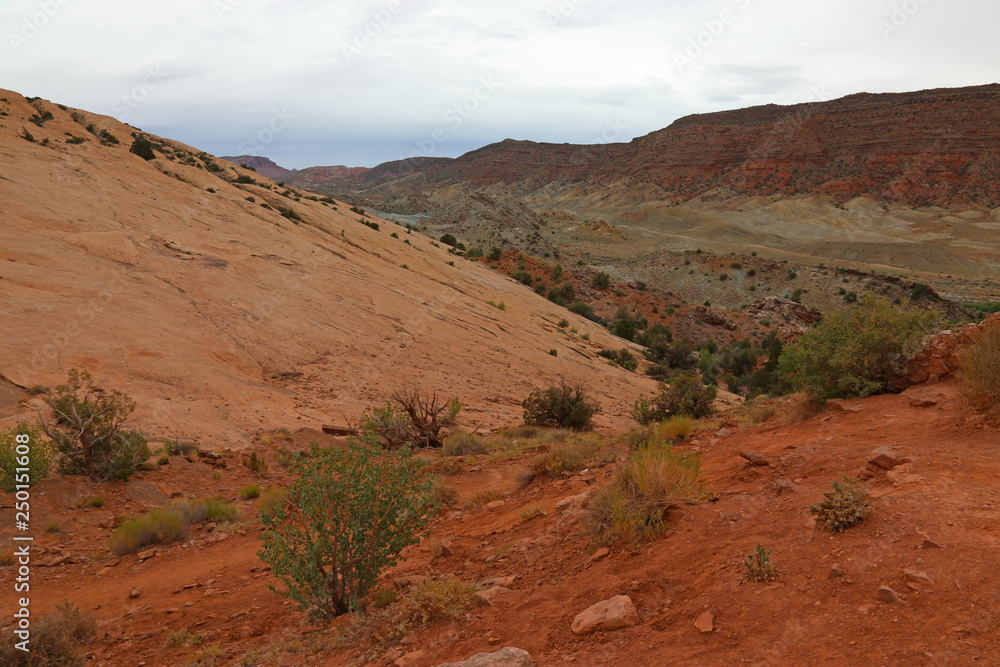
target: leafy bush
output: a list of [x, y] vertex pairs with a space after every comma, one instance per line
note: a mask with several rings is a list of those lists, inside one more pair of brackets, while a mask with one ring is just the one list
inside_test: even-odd
[[618, 311], [615, 316], [610, 327], [611, 333], [627, 340], [632, 341], [640, 331], [648, 326], [648, 322], [642, 314], [637, 312], [629, 314], [623, 305]]
[[457, 247], [458, 242], [455, 236], [451, 234], [443, 234], [438, 241], [452, 247]]
[[548, 293], [547, 298], [554, 303], [563, 306], [573, 303], [576, 297], [576, 292], [573, 283], [562, 283], [551, 288]]
[[591, 277], [591, 284], [595, 289], [604, 290], [609, 288], [611, 284], [611, 276], [607, 273], [602, 271], [595, 274]]
[[754, 581], [758, 582], [767, 581], [771, 581], [775, 578], [777, 574], [773, 565], [770, 561], [770, 557], [774, 550], [767, 551], [759, 543], [752, 554], [747, 557], [743, 562], [744, 568], [744, 581]]
[[136, 136], [130, 149], [130, 152], [139, 156], [147, 161], [153, 160], [157, 157], [154, 152], [153, 145], [148, 139], [142, 136]]
[[960, 392], [973, 408], [979, 411], [986, 411], [1000, 405], [1000, 321], [992, 321], [982, 327], [961, 352], [961, 361], [958, 378]]
[[151, 456], [145, 436], [137, 432], [124, 430], [125, 421], [135, 408], [135, 402], [125, 394], [117, 390], [106, 391], [95, 386], [89, 372], [71, 369], [68, 374], [68, 383], [57, 387], [45, 400], [53, 411], [55, 422], [51, 424], [42, 421], [42, 428], [62, 454], [60, 465], [62, 472], [73, 474], [85, 473], [97, 477], [127, 481], [139, 466]]
[[[37, 426], [23, 422], [14, 427], [0, 432], [0, 489], [13, 493], [18, 484], [32, 485], [43, 479], [48, 473], [52, 465], [53, 453], [52, 446], [49, 442], [41, 440], [41, 434]], [[18, 468], [23, 469], [19, 474]]]
[[529, 286], [533, 283], [533, 278], [529, 272], [521, 270], [513, 271], [512, 277], [519, 282], [524, 285]]
[[672, 417], [682, 415], [697, 419], [711, 415], [714, 411], [713, 402], [717, 394], [716, 386], [705, 386], [696, 372], [681, 372], [670, 385], [661, 381], [659, 394], [648, 400], [643, 393], [634, 403], [630, 415], [641, 424], [660, 422]]
[[444, 441], [442, 451], [442, 456], [462, 456], [472, 454], [481, 454], [486, 452], [486, 448], [482, 437], [476, 434], [458, 431], [449, 435]]
[[12, 626], [0, 631], [0, 663], [6, 667], [68, 667], [84, 664], [78, 648], [92, 641], [96, 631], [96, 619], [92, 616], [83, 614], [81, 610], [68, 600], [62, 605], [58, 605], [53, 613], [31, 621], [30, 652], [19, 650], [16, 643], [23, 640], [15, 634], [16, 627]]
[[301, 458], [293, 470], [301, 476], [292, 486], [290, 496], [295, 501], [289, 508], [278, 506], [260, 510], [264, 529], [259, 557], [272, 566], [272, 572], [287, 588], [280, 593], [292, 600], [315, 621], [323, 622], [350, 611], [355, 602], [372, 590], [381, 571], [392, 565], [403, 548], [418, 541], [417, 535], [427, 524], [434, 511], [430, 480], [419, 482], [409, 449], [384, 450], [373, 440], [351, 440], [347, 447], [326, 449], [313, 445], [310, 456]]
[[832, 481], [833, 491], [824, 493], [824, 500], [810, 506], [811, 513], [824, 523], [825, 527], [835, 533], [839, 533], [850, 527], [860, 524], [874, 512], [868, 496], [868, 491], [856, 479], [845, 477]]
[[900, 370], [907, 354], [912, 354], [936, 317], [932, 311], [909, 311], [895, 308], [888, 300], [865, 295], [857, 305], [840, 311], [830, 316], [802, 337], [797, 344], [783, 351], [779, 367], [797, 387], [808, 387], [817, 399], [860, 397], [884, 391], [890, 376]]
[[564, 381], [558, 385], [543, 389], [537, 388], [522, 402], [525, 426], [554, 426], [576, 430], [590, 430], [592, 417], [600, 412], [600, 406], [589, 399], [581, 386], [568, 384]]
[[588, 507], [587, 526], [596, 541], [608, 545], [619, 543], [632, 545], [655, 539], [664, 533], [667, 527], [666, 514], [671, 509], [704, 501], [708, 496], [698, 478], [700, 473], [700, 457], [694, 452], [684, 453], [668, 446], [644, 448], [634, 452], [628, 460], [618, 465], [610, 482], [595, 493]]

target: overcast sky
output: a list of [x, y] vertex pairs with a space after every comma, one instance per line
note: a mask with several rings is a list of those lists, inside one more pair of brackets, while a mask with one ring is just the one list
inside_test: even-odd
[[145, 130], [185, 142], [217, 155], [262, 154], [289, 168], [340, 164], [368, 166], [413, 155], [454, 156], [505, 138], [578, 143], [625, 141], [664, 127], [683, 115], [770, 103], [786, 104], [834, 98], [857, 92], [891, 92], [992, 83], [1000, 80], [996, 30], [1000, 22], [1000, 3], [995, 0], [630, 0], [465, 0], [324, 1], [318, 0], [3, 0], [0, 4], [0, 87], [116, 117]]

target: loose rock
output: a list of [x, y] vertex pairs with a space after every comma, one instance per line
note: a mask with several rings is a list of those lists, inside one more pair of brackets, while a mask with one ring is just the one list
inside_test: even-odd
[[510, 592], [510, 589], [500, 586], [495, 586], [484, 591], [479, 591], [475, 593], [476, 600], [478, 605], [484, 607], [492, 606], [498, 598], [505, 593]]
[[788, 495], [797, 492], [800, 486], [789, 480], [778, 480], [775, 485], [775, 489], [778, 496]]
[[906, 578], [913, 582], [922, 583], [933, 585], [934, 581], [929, 576], [926, 572], [907, 569], [903, 572]]
[[891, 603], [899, 603], [903, 601], [898, 594], [891, 588], [883, 585], [879, 589], [879, 596], [885, 601]]
[[619, 595], [593, 605], [575, 617], [571, 627], [573, 634], [584, 635], [599, 631], [612, 631], [634, 626], [640, 623], [633, 602], [629, 596]]
[[480, 653], [460, 662], [439, 664], [438, 667], [535, 667], [532, 659], [528, 652], [516, 647], [506, 647], [499, 651], [491, 653]]
[[712, 614], [706, 611], [695, 620], [694, 625], [701, 633], [711, 633], [714, 629], [714, 618]]
[[738, 454], [754, 466], [766, 466], [770, 465], [770, 461], [758, 453], [747, 451], [742, 451]]

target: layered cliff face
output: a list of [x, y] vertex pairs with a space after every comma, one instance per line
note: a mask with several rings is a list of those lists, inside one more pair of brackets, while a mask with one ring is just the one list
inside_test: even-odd
[[747, 196], [804, 194], [828, 196], [840, 202], [864, 195], [883, 204], [999, 206], [1000, 195], [993, 186], [1000, 175], [1000, 84], [959, 89], [940, 89], [898, 94], [858, 94], [836, 100], [788, 106], [771, 105], [681, 118], [666, 128], [627, 143], [586, 146], [508, 140], [473, 151], [455, 159], [419, 158], [384, 164], [367, 171], [315, 168], [298, 172], [290, 183], [329, 192], [366, 190], [399, 182], [420, 182], [430, 188], [450, 185], [501, 190], [516, 197], [583, 184], [596, 188], [613, 183], [653, 186], [660, 200], [679, 203], [700, 197], [715, 200]]

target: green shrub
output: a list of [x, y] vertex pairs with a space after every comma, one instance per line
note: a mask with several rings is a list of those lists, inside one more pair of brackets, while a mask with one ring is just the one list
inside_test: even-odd
[[477, 434], [457, 431], [449, 435], [444, 441], [442, 451], [442, 456], [461, 456], [473, 454], [482, 454], [486, 452], [486, 447], [482, 437]]
[[961, 351], [958, 378], [960, 394], [975, 410], [984, 412], [1000, 405], [1000, 322], [994, 321], [982, 327]]
[[497, 261], [501, 259], [503, 252], [499, 247], [493, 247], [490, 251], [487, 257], [488, 261]]
[[101, 508], [105, 503], [105, 498], [99, 495], [97, 496], [92, 496], [81, 502], [81, 506], [95, 508]]
[[574, 302], [576, 295], [575, 289], [572, 283], [567, 282], [555, 286], [550, 289], [547, 295], [548, 300], [559, 305], [565, 306]]
[[15, 634], [16, 627], [12, 626], [0, 631], [0, 665], [8, 667], [74, 667], [83, 664], [84, 659], [79, 650], [84, 645], [92, 641], [96, 632], [96, 619], [92, 616], [83, 614], [73, 603], [66, 600], [63, 605], [57, 605], [54, 612], [31, 621], [29, 651], [20, 650], [16, 645], [24, 639]]
[[491, 300], [486, 303], [502, 311], [506, 310], [506, 306], [504, 302], [496, 303]]
[[772, 581], [777, 575], [776, 571], [769, 559], [774, 550], [767, 551], [758, 543], [753, 553], [743, 561], [744, 571], [743, 581], [754, 581], [758, 582], [767, 581]]
[[525, 426], [553, 426], [578, 430], [590, 430], [593, 416], [600, 412], [600, 406], [589, 399], [581, 386], [562, 383], [545, 389], [536, 388], [522, 403]]
[[451, 234], [446, 233], [440, 237], [439, 241], [444, 244], [453, 247], [457, 246], [458, 242], [455, 236]]
[[807, 387], [819, 400], [867, 396], [884, 390], [891, 375], [901, 369], [906, 356], [916, 351], [922, 338], [936, 317], [932, 311], [909, 311], [895, 308], [888, 300], [865, 295], [857, 305], [843, 310], [828, 317], [813, 330], [804, 334], [797, 344], [783, 351], [779, 366], [796, 387]]
[[518, 270], [512, 273], [512, 277], [516, 280], [522, 284], [526, 286], [530, 286], [533, 282], [533, 278], [530, 273], [522, 270]]
[[278, 207], [278, 211], [282, 217], [291, 220], [297, 224], [297, 223], [301, 221], [301, 217], [299, 215], [294, 209], [287, 207]]
[[266, 476], [268, 471], [268, 465], [265, 459], [257, 454], [257, 452], [252, 452], [242, 463], [253, 473], [262, 477]]
[[187, 529], [190, 524], [206, 521], [221, 522], [230, 522], [236, 519], [237, 511], [232, 504], [217, 498], [208, 498], [178, 503], [168, 508], [152, 510], [141, 517], [127, 521], [114, 530], [109, 545], [109, 550], [119, 555], [135, 552], [154, 544], [178, 539], [187, 534]]
[[62, 472], [70, 474], [88, 474], [110, 480], [114, 479], [127, 481], [136, 470], [151, 454], [145, 437], [141, 433], [124, 430], [125, 421], [135, 408], [135, 402], [125, 394], [117, 390], [103, 390], [95, 386], [89, 372], [71, 369], [68, 374], [68, 383], [57, 387], [45, 400], [54, 413], [54, 424], [42, 422], [42, 428], [63, 455], [60, 466]]
[[373, 440], [351, 440], [346, 447], [325, 449], [313, 444], [310, 456], [301, 458], [293, 470], [301, 476], [293, 484], [290, 495], [296, 502], [290, 509], [282, 506], [260, 510], [264, 528], [259, 556], [272, 567], [272, 573], [287, 587], [281, 594], [291, 599], [314, 620], [324, 622], [350, 611], [355, 602], [372, 590], [380, 573], [393, 564], [402, 548], [414, 543], [436, 509], [431, 498], [431, 480], [419, 482], [409, 449], [384, 450]]
[[639, 397], [633, 405], [630, 415], [641, 424], [660, 422], [672, 417], [682, 415], [697, 419], [709, 416], [714, 412], [713, 403], [717, 394], [717, 387], [704, 385], [696, 372], [690, 371], [680, 373], [671, 384], [661, 382], [659, 394], [650, 399], [646, 398], [644, 394]]
[[251, 499], [255, 499], [259, 497], [261, 493], [261, 486], [254, 484], [252, 484], [240, 489], [239, 493], [240, 497], [247, 500]]
[[148, 139], [142, 136], [136, 136], [130, 149], [130, 152], [148, 161], [153, 160], [157, 157], [154, 152], [153, 145]]
[[634, 340], [637, 334], [648, 326], [648, 322], [642, 314], [637, 312], [629, 314], [623, 305], [617, 312], [610, 327], [611, 333], [625, 339], [630, 341]]
[[568, 306], [568, 309], [572, 312], [591, 320], [594, 320], [596, 316], [592, 307], [584, 301], [576, 301]]
[[611, 284], [611, 276], [607, 273], [602, 271], [595, 274], [591, 277], [591, 284], [595, 289], [604, 290], [609, 288]]
[[587, 523], [588, 529], [597, 542], [609, 545], [617, 543], [632, 545], [655, 539], [665, 532], [667, 512], [672, 509], [706, 500], [708, 496], [698, 478], [700, 473], [700, 458], [696, 452], [683, 452], [668, 446], [643, 448], [633, 453], [628, 460], [618, 465], [610, 482], [595, 493], [588, 507]]
[[51, 467], [54, 452], [51, 443], [42, 440], [40, 431], [36, 425], [23, 422], [14, 427], [0, 432], [0, 489], [11, 493], [15, 492], [17, 485], [32, 485], [44, 479]]
[[857, 480], [846, 477], [832, 481], [833, 491], [824, 493], [824, 500], [810, 506], [810, 511], [830, 530], [835, 533], [839, 533], [850, 527], [860, 524], [873, 513], [873, 508], [868, 497], [868, 491]]

